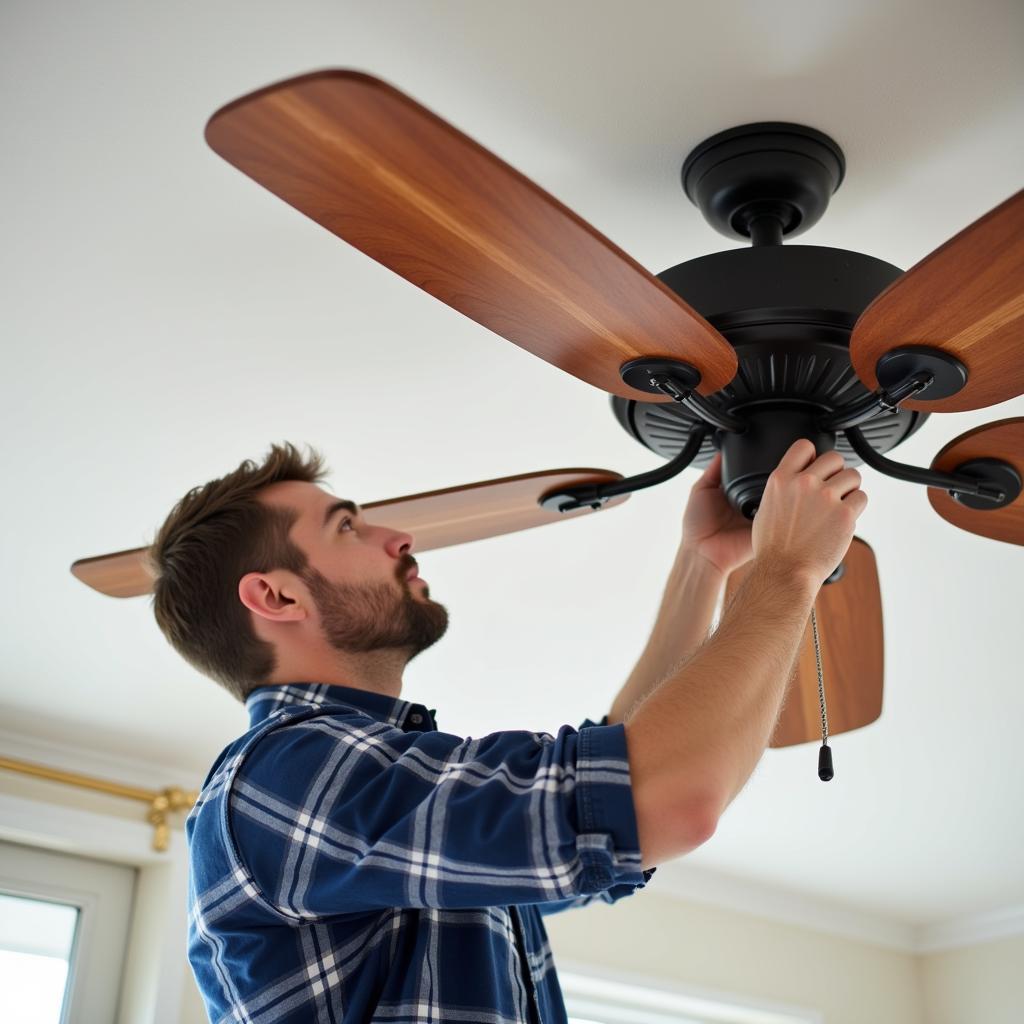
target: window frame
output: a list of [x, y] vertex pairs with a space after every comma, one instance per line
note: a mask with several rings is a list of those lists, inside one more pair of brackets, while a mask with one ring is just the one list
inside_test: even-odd
[[68, 797], [56, 783], [31, 781], [31, 790], [38, 794], [29, 798], [0, 790], [0, 839], [25, 846], [129, 866], [137, 869], [128, 942], [117, 1004], [116, 1024], [179, 1024], [185, 984], [192, 983], [185, 948], [187, 928], [187, 854], [184, 834], [174, 827], [168, 852], [153, 851], [153, 829], [146, 821], [129, 820], [120, 814], [50, 802], [44, 794], [55, 793], [58, 799]]
[[[668, 1023], [677, 1018], [680, 1024], [824, 1024], [824, 1014], [816, 1009], [733, 993], [679, 984], [663, 978], [613, 970], [601, 965], [558, 958], [557, 963], [558, 976], [569, 1016], [599, 1013], [604, 1000], [615, 1015], [612, 1022], [629, 1019], [640, 1024], [646, 1011], [648, 1020]], [[601, 1020], [600, 1015], [587, 1019]], [[580, 1007], [581, 998], [588, 1001]]]
[[[116, 865], [71, 853], [11, 842], [0, 839], [0, 891], [13, 896], [73, 906], [79, 911], [69, 958], [61, 1020], [112, 1020], [116, 1011], [136, 890], [136, 873], [125, 865]], [[70, 884], [52, 880], [70, 873], [74, 878]]]

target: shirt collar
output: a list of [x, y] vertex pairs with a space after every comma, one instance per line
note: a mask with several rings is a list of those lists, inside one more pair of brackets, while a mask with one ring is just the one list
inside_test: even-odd
[[281, 708], [294, 705], [345, 705], [371, 717], [406, 731], [436, 731], [435, 712], [422, 705], [362, 689], [335, 684], [296, 682], [257, 687], [249, 695], [245, 703], [250, 716], [250, 728], [255, 727]]

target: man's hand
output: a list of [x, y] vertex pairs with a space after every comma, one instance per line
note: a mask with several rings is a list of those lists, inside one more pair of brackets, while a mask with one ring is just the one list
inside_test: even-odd
[[753, 558], [752, 523], [730, 505], [721, 487], [721, 452], [717, 452], [699, 480], [693, 485], [684, 514], [682, 548], [703, 559], [726, 576]]

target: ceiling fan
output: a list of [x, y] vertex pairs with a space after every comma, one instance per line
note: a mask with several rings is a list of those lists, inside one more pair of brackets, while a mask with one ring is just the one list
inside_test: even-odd
[[[1024, 190], [1017, 193], [956, 235], [906, 273], [874, 257], [834, 248], [782, 245], [820, 219], [845, 173], [844, 153], [830, 137], [805, 126], [773, 122], [738, 126], [707, 139], [689, 154], [682, 168], [683, 189], [717, 231], [753, 245], [700, 257], [653, 276], [571, 211], [497, 157], [393, 87], [361, 72], [334, 70], [308, 74], [258, 90], [219, 109], [206, 126], [206, 140], [218, 154], [313, 220], [453, 308], [541, 358], [610, 394], [614, 415], [629, 433], [668, 462], [629, 479], [605, 470], [567, 469], [504, 478], [362, 505], [369, 520], [412, 531], [419, 552], [507, 533], [604, 509], [723, 452], [722, 487], [733, 506], [752, 519], [769, 474], [794, 440], [804, 437], [895, 478], [925, 486], [933, 509], [953, 525], [1005, 543], [1024, 544], [1024, 416], [970, 430], [942, 448], [928, 469], [896, 463], [883, 455], [919, 429], [931, 413], [979, 409], [1024, 394]], [[869, 545], [856, 538], [815, 605], [829, 681], [832, 734], [868, 725], [881, 713], [883, 650], [882, 611], [876, 563]], [[153, 578], [144, 547], [75, 561], [73, 575], [102, 593], [125, 598], [150, 592]], [[819, 695], [810, 627], [772, 747], [817, 739]], [[727, 600], [742, 581], [742, 571], [730, 576]]]

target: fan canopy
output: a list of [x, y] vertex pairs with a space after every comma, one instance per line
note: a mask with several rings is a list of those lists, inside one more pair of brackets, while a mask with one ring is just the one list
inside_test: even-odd
[[[850, 361], [849, 338], [859, 315], [903, 272], [895, 266], [861, 253], [825, 247], [788, 245], [732, 250], [701, 257], [666, 270], [657, 276], [710, 322], [735, 347], [739, 371], [730, 383], [705, 399], [714, 409], [737, 415], [755, 428], [742, 435], [717, 433], [706, 437], [693, 464], [704, 467], [724, 444], [723, 486], [736, 509], [755, 508], [768, 476], [790, 444], [802, 436], [814, 440], [819, 453], [835, 448], [851, 466], [861, 463], [843, 432], [821, 432], [815, 425], [816, 417], [872, 395], [856, 373]], [[649, 449], [668, 459], [680, 452], [700, 415], [680, 404], [664, 405], [614, 396], [611, 405], [620, 425]], [[859, 429], [871, 446], [880, 453], [891, 450], [924, 425], [929, 413], [899, 409], [879, 412]]]

